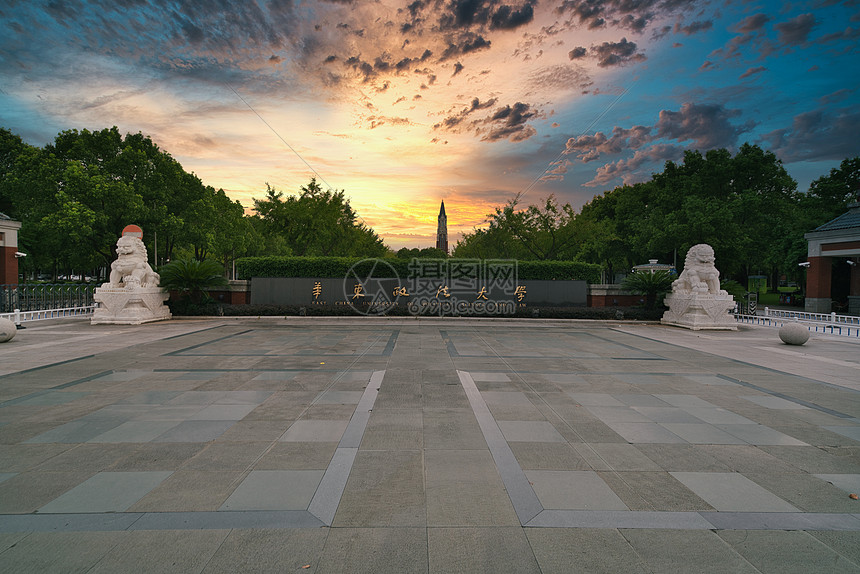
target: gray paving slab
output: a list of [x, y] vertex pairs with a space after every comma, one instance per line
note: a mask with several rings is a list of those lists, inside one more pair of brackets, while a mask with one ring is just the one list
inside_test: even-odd
[[421, 453], [414, 451], [359, 451], [354, 461], [332, 526], [346, 527], [426, 526], [424, 480], [424, 471]]
[[500, 572], [539, 573], [540, 569], [523, 530], [517, 527], [451, 528], [427, 528], [429, 572], [433, 574], [451, 572], [461, 572], [494, 574]]
[[616, 422], [612, 421], [606, 423], [611, 429], [630, 443], [687, 443], [684, 439], [676, 435], [666, 428], [657, 423], [649, 422]]
[[661, 469], [659, 465], [639, 451], [636, 446], [622, 443], [584, 443], [572, 445], [575, 451], [580, 454], [593, 470], [607, 471], [605, 470], [628, 471], [636, 470], [645, 471], [656, 471]]
[[107, 431], [97, 435], [84, 442], [97, 443], [138, 443], [147, 442], [163, 435], [180, 424], [180, 422], [175, 420], [160, 420], [156, 421], [131, 421], [123, 423]]
[[124, 512], [173, 473], [170, 471], [123, 471], [119, 472], [102, 472], [98, 473], [37, 510], [42, 513]]
[[165, 432], [150, 440], [157, 442], [208, 442], [214, 440], [219, 437], [237, 421], [233, 420], [188, 420], [175, 425]]
[[339, 442], [348, 425], [348, 421], [342, 420], [300, 420], [294, 422], [279, 440], [290, 442]]
[[624, 537], [616, 529], [565, 529], [534, 528], [526, 530], [526, 534], [542, 574], [567, 574], [573, 572], [583, 572], [613, 574], [620, 572], [635, 574], [642, 574], [649, 572], [644, 562], [636, 553]]
[[139, 564], [142, 570], [153, 572], [161, 571], [200, 572], [223, 543], [230, 532], [225, 530], [189, 530], [180, 532], [154, 531], [137, 532], [122, 539], [89, 570], [90, 573], [110, 574], [126, 570], [132, 564]]
[[235, 529], [230, 531], [202, 570], [203, 574], [230, 574], [242, 571], [264, 573], [297, 572], [304, 570], [316, 571], [327, 534], [322, 530], [257, 528], [259, 529]]
[[505, 438], [509, 442], [566, 442], [564, 438], [555, 428], [552, 424], [546, 421], [497, 421], [498, 426]]
[[129, 533], [119, 532], [36, 532], [27, 536], [2, 553], [4, 568], [10, 572], [23, 573], [62, 573], [87, 572], [92, 568], [119, 543], [129, 538]]
[[676, 472], [670, 474], [719, 511], [778, 512], [796, 512], [798, 509], [741, 474], [729, 473]]
[[[26, 342], [11, 362], [38, 367], [5, 368], [0, 387], [0, 506], [0, 552], [16, 558], [19, 571], [60, 570], [48, 557], [67, 555], [72, 570], [130, 571], [172, 537], [187, 539], [188, 553], [165, 551], [150, 562], [161, 571], [176, 561], [187, 571], [483, 571], [719, 571], [820, 569], [829, 559], [846, 571], [858, 561], [860, 513], [848, 494], [860, 473], [860, 393], [856, 344], [813, 342], [798, 354], [764, 342], [753, 328], [732, 333], [694, 333], [655, 326], [571, 322], [321, 318], [184, 320], [138, 328], [93, 328], [82, 322], [45, 327], [39, 336], [63, 341], [63, 359], [50, 359]], [[124, 510], [45, 514], [35, 511], [61, 500], [86, 505], [98, 475], [155, 472], [170, 473]], [[61, 538], [77, 532], [83, 549], [102, 532], [124, 536], [86, 558]], [[40, 555], [7, 554], [35, 534]], [[580, 509], [577, 497], [587, 505], [609, 500], [627, 509]], [[244, 498], [247, 509], [221, 509]], [[101, 436], [129, 442], [89, 442]], [[177, 425], [152, 436], [165, 422]]]
[[846, 492], [851, 493], [860, 494], [860, 474], [816, 474], [813, 476], [831, 483], [838, 488]]
[[588, 471], [527, 470], [526, 474], [536, 493], [544, 509], [591, 510], [628, 510], [627, 506], [595, 472]]
[[348, 572], [375, 574], [381, 572], [402, 572], [419, 573], [428, 572], [428, 553], [427, 530], [423, 528], [400, 528], [334, 528], [326, 539], [324, 551], [314, 571], [334, 574]]
[[313, 496], [325, 472], [318, 470], [254, 470], [241, 482], [219, 510], [231, 511], [240, 510], [307, 510]]
[[840, 434], [849, 438], [855, 441], [860, 442], [860, 425], [844, 426], [826, 426], [822, 428]]
[[646, 530], [623, 530], [622, 534], [646, 565], [649, 570], [666, 574], [673, 573], [689, 573], [691, 564], [695, 564], [695, 571], [702, 573], [723, 573], [727, 572], [756, 574], [760, 572], [735, 550], [715, 533], [702, 530], [689, 530], [685, 531], [671, 530], [650, 531]]
[[744, 444], [746, 441], [720, 429], [713, 425], [702, 423], [665, 423], [658, 423], [671, 432], [687, 442], [694, 444]]
[[598, 471], [598, 475], [612, 490], [630, 510], [635, 511], [683, 512], [712, 510], [714, 508], [667, 472], [657, 471]]
[[806, 443], [783, 433], [763, 425], [737, 424], [723, 424], [714, 426], [742, 440], [747, 443], [755, 445], [776, 445], [799, 446], [808, 446]]
[[487, 449], [451, 451], [425, 450], [426, 502], [428, 526], [485, 526], [516, 525], [520, 523], [491, 454]]
[[130, 512], [172, 513], [177, 512], [204, 512], [218, 510], [233, 492], [246, 474], [244, 471], [217, 470], [213, 471], [187, 470], [180, 469], [176, 471], [129, 508]]

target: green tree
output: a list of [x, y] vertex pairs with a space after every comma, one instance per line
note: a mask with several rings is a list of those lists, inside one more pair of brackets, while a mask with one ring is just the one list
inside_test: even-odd
[[571, 259], [575, 249], [574, 243], [575, 237], [572, 226], [574, 212], [569, 203], [562, 205], [551, 195], [539, 205], [530, 205], [521, 209], [517, 208], [522, 197], [518, 195], [502, 207], [497, 208], [494, 214], [488, 216], [488, 228], [468, 234], [455, 246], [454, 255], [458, 257], [473, 257], [477, 255], [487, 258], [513, 258], [527, 260], [556, 260]]
[[194, 251], [201, 258], [211, 253], [227, 264], [228, 257], [246, 255], [258, 236], [238, 202], [231, 201], [223, 191], [205, 185], [193, 174], [187, 173], [177, 161], [141, 133], [122, 136], [116, 127], [99, 131], [73, 130], [61, 132], [52, 143], [40, 149], [23, 144], [18, 137], [5, 130], [0, 130], [0, 204], [7, 200], [12, 215], [22, 221], [21, 244], [31, 256], [24, 263], [34, 269], [50, 269], [56, 274], [59, 270], [105, 268], [115, 257], [115, 242], [126, 224], [134, 223], [143, 227], [150, 256], [168, 260], [180, 251]]
[[267, 233], [278, 235], [284, 238], [287, 245], [295, 256], [356, 256], [379, 257], [384, 256], [388, 250], [374, 231], [361, 222], [342, 191], [323, 190], [313, 177], [309, 184], [300, 188], [301, 193], [284, 198], [283, 194], [267, 184], [266, 198], [254, 200], [255, 211], [264, 223]]

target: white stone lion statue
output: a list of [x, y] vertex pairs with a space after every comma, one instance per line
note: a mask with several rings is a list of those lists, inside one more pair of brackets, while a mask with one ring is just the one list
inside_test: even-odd
[[690, 248], [686, 256], [684, 269], [678, 279], [673, 282], [672, 287], [673, 293], [705, 294], [726, 295], [726, 291], [720, 289], [720, 274], [715, 265], [715, 258], [713, 248], [706, 244], [697, 244]]
[[117, 249], [118, 259], [111, 264], [111, 271], [108, 283], [103, 284], [103, 287], [121, 288], [150, 287], [158, 287], [160, 277], [147, 262], [147, 253], [145, 245], [140, 238], [129, 235], [124, 235], [117, 240]]

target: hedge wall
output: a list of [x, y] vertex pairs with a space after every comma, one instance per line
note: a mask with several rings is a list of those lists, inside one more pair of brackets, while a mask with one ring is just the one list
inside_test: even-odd
[[[410, 274], [409, 265], [412, 260], [395, 258], [379, 259], [346, 258], [338, 257], [249, 257], [236, 260], [237, 275], [241, 279], [250, 279], [254, 277], [283, 277], [336, 278], [345, 277], [352, 271], [360, 277], [372, 276], [381, 278], [390, 277], [408, 278]], [[600, 265], [575, 261], [518, 261], [518, 278], [522, 280], [584, 280], [590, 283], [598, 283], [600, 279]], [[459, 261], [473, 263], [474, 260], [451, 259], [440, 260], [447, 265], [455, 264]], [[430, 263], [437, 260], [420, 259], [421, 263]]]

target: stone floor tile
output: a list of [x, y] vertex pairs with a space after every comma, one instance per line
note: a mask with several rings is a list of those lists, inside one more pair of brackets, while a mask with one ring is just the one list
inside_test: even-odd
[[860, 531], [812, 531], [808, 533], [844, 557], [851, 561], [856, 565], [860, 565]]
[[270, 448], [274, 448], [270, 442], [262, 441], [244, 442], [215, 442], [202, 445], [198, 443], [190, 443], [198, 449], [193, 455], [186, 458], [179, 467], [183, 470], [207, 470], [214, 471], [218, 470], [239, 471], [245, 470], [256, 464], [268, 453]]
[[673, 472], [669, 473], [718, 511], [773, 512], [797, 512], [798, 509], [743, 475], [734, 473]]
[[291, 421], [275, 420], [241, 420], [232, 425], [223, 433], [216, 440], [220, 442], [247, 442], [274, 441], [282, 437], [287, 430], [291, 426]]
[[348, 424], [348, 420], [300, 420], [294, 422], [284, 434], [280, 437], [279, 441], [292, 442], [336, 442], [340, 440]]
[[667, 472], [617, 471], [598, 471], [598, 475], [624, 503], [630, 510], [641, 511], [675, 512], [710, 511], [714, 508], [681, 483]]
[[[130, 448], [125, 448], [120, 451], [123, 455], [105, 469], [112, 471], [172, 471], [177, 469], [202, 450], [205, 446], [200, 443], [148, 443], [134, 445]], [[95, 447], [106, 449], [106, 445], [98, 445], [86, 444], [78, 448]]]
[[614, 470], [625, 471], [630, 470], [653, 471], [661, 470], [659, 465], [643, 454], [633, 445], [621, 443], [587, 443], [571, 445], [589, 465], [591, 470]]
[[566, 442], [564, 438], [555, 428], [551, 423], [544, 421], [496, 421], [505, 438], [509, 442]]
[[39, 513], [66, 513], [124, 512], [130, 507], [171, 475], [171, 471], [128, 471], [124, 472], [100, 472], [38, 509]]
[[471, 409], [433, 409], [425, 408], [423, 415], [424, 449], [431, 449], [459, 450], [464, 449], [486, 449], [486, 442], [475, 417]]
[[62, 472], [48, 471], [31, 471], [20, 473], [0, 483], [0, 514], [12, 514], [31, 513], [80, 484], [93, 475], [93, 471], [79, 470]]
[[208, 442], [217, 439], [221, 435], [237, 421], [232, 420], [219, 420], [213, 421], [205, 420], [183, 421], [182, 422], [160, 435], [151, 440], [155, 442]]
[[261, 574], [305, 571], [316, 572], [324, 543], [328, 533], [321, 529], [235, 529], [230, 531], [209, 561], [205, 565], [202, 574], [234, 574], [238, 572], [252, 572]]
[[424, 480], [424, 467], [420, 451], [358, 451], [333, 522], [334, 527], [426, 526]]
[[550, 442], [512, 442], [509, 446], [522, 469], [547, 470], [587, 470], [591, 468], [584, 458], [568, 443]]
[[86, 441], [92, 443], [142, 443], [150, 441], [166, 433], [175, 427], [177, 427], [180, 423], [174, 420], [168, 420], [164, 421], [131, 421], [123, 423]]
[[662, 426], [687, 442], [694, 444], [746, 444], [745, 441], [716, 427], [716, 426], [704, 423], [658, 423]]
[[860, 566], [834, 551], [810, 534], [805, 532], [775, 531], [741, 531], [726, 530], [717, 532], [719, 536], [756, 568], [762, 572], [774, 572], [789, 574], [806, 574], [812, 572], [829, 572], [860, 573]]
[[634, 447], [657, 464], [662, 470], [671, 471], [727, 472], [733, 469], [707, 453], [699, 445], [679, 444], [638, 444]]
[[632, 574], [643, 574], [651, 572], [626, 540], [616, 529], [558, 528], [528, 528], [525, 532], [542, 574], [566, 574], [577, 573], [600, 574], [616, 574], [622, 572]]
[[634, 444], [641, 443], [687, 443], [684, 440], [657, 423], [649, 422], [606, 422], [608, 426], [627, 441]]
[[212, 471], [178, 470], [129, 508], [128, 512], [194, 512], [217, 511], [246, 475], [243, 471]]
[[489, 450], [425, 450], [426, 496], [427, 522], [428, 526], [481, 526], [518, 525], [519, 521]]
[[3, 570], [18, 573], [61, 574], [89, 572], [103, 557], [119, 544], [133, 536], [128, 532], [36, 532], [30, 534], [2, 553]]
[[259, 459], [253, 467], [258, 470], [326, 470], [337, 448], [337, 442], [291, 442], [276, 442]]
[[375, 574], [383, 572], [424, 573], [428, 571], [428, 553], [427, 530], [422, 528], [396, 527], [398, 528], [336, 528], [331, 530], [326, 540], [322, 556], [315, 572], [337, 574], [345, 572]]
[[735, 574], [759, 574], [759, 571], [716, 534], [710, 531], [646, 530], [628, 530], [620, 531], [637, 554], [645, 563], [649, 571], [665, 574], [688, 574], [692, 564], [697, 573], [707, 573], [722, 574], [728, 572]]
[[306, 510], [324, 474], [323, 470], [254, 470], [249, 473], [218, 510]]
[[849, 493], [856, 493], [860, 494], [860, 474], [815, 474], [814, 476], [825, 481], [829, 482], [838, 488]]
[[381, 409], [374, 405], [374, 409], [368, 421], [361, 443], [361, 448], [367, 450], [420, 450], [423, 446], [423, 412], [419, 409]]
[[120, 540], [87, 574], [113, 574], [117, 572], [139, 571], [158, 572], [200, 572], [223, 543], [229, 532], [225, 530], [190, 530], [186, 531], [136, 531]]
[[586, 471], [526, 470], [526, 475], [543, 507], [547, 509], [595, 510], [628, 510], [627, 506], [595, 472]]
[[741, 439], [748, 444], [760, 445], [809, 446], [805, 443], [785, 434], [763, 425], [754, 425], [744, 424], [740, 425], [733, 424], [729, 425], [714, 425], [718, 428], [728, 433]]
[[475, 528], [442, 528], [435, 527], [427, 529], [428, 542], [429, 570], [430, 574], [440, 574], [454, 572], [460, 572], [474, 574], [496, 574], [500, 572], [516, 572], [520, 574], [540, 573], [540, 569], [522, 528], [479, 527]]

